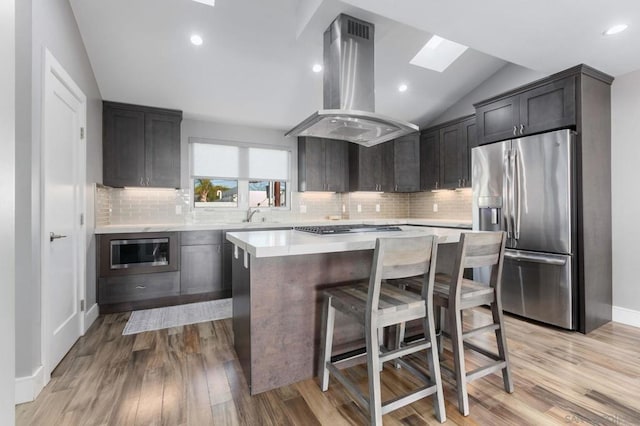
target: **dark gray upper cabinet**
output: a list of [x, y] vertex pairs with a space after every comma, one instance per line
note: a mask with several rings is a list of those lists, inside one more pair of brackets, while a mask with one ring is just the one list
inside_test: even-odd
[[416, 192], [420, 190], [420, 134], [417, 132], [397, 139], [393, 142], [394, 154], [393, 166], [394, 174], [394, 192]]
[[471, 185], [471, 150], [478, 145], [477, 130], [476, 118], [475, 116], [465, 119], [462, 123], [462, 136], [466, 143], [463, 143], [463, 148], [466, 148], [466, 155], [463, 156], [462, 161], [462, 172], [463, 186], [470, 187]]
[[482, 144], [576, 125], [576, 77], [572, 75], [559, 77], [543, 79], [519, 89], [479, 103], [475, 104], [478, 128], [478, 142]]
[[440, 131], [440, 168], [441, 188], [450, 189], [458, 188], [463, 186], [462, 180], [463, 168], [463, 157], [467, 154], [465, 141], [462, 135], [462, 128], [461, 123], [456, 123], [442, 128]]
[[420, 147], [419, 136], [417, 132], [399, 139], [370, 147], [366, 147], [350, 143], [349, 150], [350, 191], [410, 192], [420, 191]]
[[383, 186], [382, 165], [382, 161], [384, 148], [384, 144], [368, 147], [352, 143], [349, 143], [348, 151], [349, 153], [349, 191], [383, 191]]
[[299, 191], [317, 191], [346, 192], [348, 187], [348, 162], [347, 142], [338, 140], [310, 137], [298, 137], [298, 169]]
[[439, 129], [431, 130], [428, 129], [420, 133], [420, 189], [426, 191], [440, 188], [440, 133]]
[[103, 184], [114, 187], [133, 186], [163, 187], [180, 188], [180, 125], [182, 118], [182, 112], [178, 111], [109, 102], [105, 101], [103, 105]]
[[475, 116], [468, 116], [437, 125], [422, 132], [421, 139], [421, 190], [446, 189], [453, 189], [471, 186], [470, 175], [470, 162], [471, 148], [477, 145]]

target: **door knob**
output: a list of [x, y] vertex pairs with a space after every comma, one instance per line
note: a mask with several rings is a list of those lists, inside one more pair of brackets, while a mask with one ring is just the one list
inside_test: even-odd
[[55, 232], [50, 232], [49, 236], [50, 238], [50, 242], [52, 242], [56, 239], [60, 239], [68, 237], [65, 235], [61, 235], [53, 233]]

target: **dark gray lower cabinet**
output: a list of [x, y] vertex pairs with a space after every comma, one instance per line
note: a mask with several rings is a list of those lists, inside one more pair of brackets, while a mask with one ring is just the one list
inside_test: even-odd
[[164, 273], [142, 274], [137, 274], [122, 276], [102, 277], [98, 279], [98, 300], [101, 305], [140, 301], [164, 297], [177, 296], [180, 294], [180, 272], [162, 272]]
[[193, 294], [218, 291], [222, 290], [222, 263], [221, 245], [203, 245], [181, 246], [181, 265], [180, 294]]
[[181, 233], [181, 294], [195, 294], [222, 291], [222, 231], [218, 230], [212, 231], [189, 231]]

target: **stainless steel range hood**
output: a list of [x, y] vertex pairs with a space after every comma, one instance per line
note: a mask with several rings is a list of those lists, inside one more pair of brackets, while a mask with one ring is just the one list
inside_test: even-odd
[[285, 134], [285, 136], [312, 136], [343, 140], [369, 146], [379, 144], [419, 130], [417, 125], [375, 113], [374, 78], [374, 25], [341, 13], [324, 33], [324, 80], [323, 85], [324, 109], [316, 112]]

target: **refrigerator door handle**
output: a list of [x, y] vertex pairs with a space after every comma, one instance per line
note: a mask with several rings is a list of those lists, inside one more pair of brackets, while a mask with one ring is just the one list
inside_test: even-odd
[[525, 254], [521, 252], [515, 252], [506, 251], [504, 257], [516, 261], [522, 261], [552, 265], [562, 266], [566, 264], [566, 258], [563, 258], [554, 256], [552, 257], [547, 255], [539, 254], [535, 254], [529, 253]]
[[514, 183], [513, 187], [514, 195], [514, 237], [517, 241], [520, 237], [521, 211], [521, 198], [522, 194], [521, 176], [520, 172], [521, 168], [518, 162], [519, 161], [518, 150], [514, 150], [513, 155], [513, 177]]
[[504, 169], [505, 171], [503, 181], [503, 190], [504, 198], [503, 211], [504, 211], [503, 215], [505, 219], [507, 236], [508, 240], [512, 238], [512, 234], [511, 205], [511, 189], [510, 166], [510, 159], [511, 155], [510, 150], [506, 150], [504, 158]]

